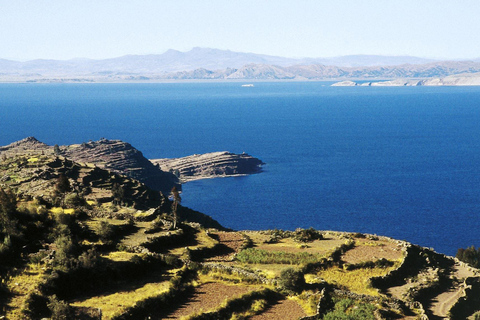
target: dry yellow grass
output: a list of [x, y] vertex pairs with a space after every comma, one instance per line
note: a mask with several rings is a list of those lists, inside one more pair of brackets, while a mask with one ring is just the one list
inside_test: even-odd
[[244, 267], [252, 270], [259, 271], [260, 275], [261, 275], [268, 279], [273, 279], [278, 278], [283, 270], [289, 268], [299, 269], [302, 267], [297, 265], [275, 264], [242, 264], [238, 263], [235, 265]]
[[111, 319], [116, 314], [122, 313], [125, 309], [134, 305], [139, 301], [144, 300], [150, 297], [153, 297], [169, 290], [170, 285], [169, 281], [148, 283], [141, 287], [130, 291], [123, 291], [94, 297], [81, 301], [76, 301], [70, 304], [74, 306], [100, 308], [102, 311], [102, 319]]
[[73, 214], [75, 213], [75, 209], [64, 209], [60, 207], [54, 207], [50, 209], [50, 212], [54, 214], [62, 214], [60, 213], [69, 214]]
[[103, 256], [103, 257], [117, 262], [124, 261], [128, 261], [133, 257], [139, 254], [133, 253], [132, 253], [124, 251], [114, 251], [116, 252], [111, 252], [107, 255]]
[[307, 282], [313, 283], [317, 282], [321, 279], [331, 283], [346, 287], [349, 290], [355, 293], [376, 296], [380, 295], [377, 290], [369, 285], [369, 279], [373, 277], [383, 276], [392, 270], [398, 267], [399, 262], [397, 261], [394, 266], [386, 268], [364, 268], [348, 271], [335, 267], [324, 270], [315, 275], [307, 274], [305, 277]]
[[317, 306], [320, 299], [320, 295], [311, 291], [304, 291], [299, 295], [289, 298], [295, 301], [300, 305], [307, 315], [312, 316], [316, 314], [317, 312]]
[[327, 239], [321, 240], [316, 240], [305, 244], [307, 247], [301, 247], [301, 243], [297, 242], [290, 238], [281, 239], [278, 243], [274, 243], [270, 244], [264, 242], [270, 238], [270, 236], [259, 232], [245, 232], [245, 234], [249, 236], [254, 243], [256, 248], [269, 251], [281, 251], [294, 253], [305, 252], [311, 254], [326, 254], [332, 250], [345, 243], [345, 239], [335, 235], [329, 235]]
[[7, 310], [6, 319], [24, 319], [25, 317], [21, 311], [24, 307], [25, 301], [27, 297], [30, 293], [35, 292], [39, 284], [42, 280], [44, 273], [42, 269], [41, 265], [34, 264], [30, 264], [23, 270], [17, 275], [10, 278], [7, 285], [10, 292], [14, 294], [8, 305]]

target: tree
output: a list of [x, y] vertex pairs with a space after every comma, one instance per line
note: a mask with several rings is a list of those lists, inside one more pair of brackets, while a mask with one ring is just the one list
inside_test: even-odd
[[0, 233], [4, 233], [7, 235], [11, 235], [15, 233], [15, 224], [14, 215], [16, 211], [16, 207], [17, 203], [16, 196], [11, 190], [5, 190], [0, 187]]
[[55, 144], [54, 147], [54, 154], [58, 155], [62, 152], [61, 151], [59, 147], [58, 144]]
[[480, 266], [480, 248], [476, 249], [472, 244], [472, 246], [465, 249], [462, 248], [458, 249], [456, 256], [460, 261], [467, 263], [473, 267], [475, 268], [479, 268]]
[[113, 203], [116, 205], [123, 204], [124, 194], [125, 193], [123, 187], [118, 183], [114, 183], [112, 187], [112, 189]]
[[68, 179], [65, 175], [61, 174], [60, 174], [57, 180], [55, 187], [55, 195], [62, 198], [62, 205], [61, 203], [62, 208], [64, 207], [65, 197], [66, 193], [70, 191], [71, 187], [70, 183]]
[[181, 198], [179, 192], [176, 187], [177, 186], [174, 186], [171, 191], [171, 192], [170, 196], [173, 202], [172, 205], [173, 224], [173, 228], [176, 229], [178, 218], [177, 209], [178, 211], [178, 204], [180, 204], [181, 200]]

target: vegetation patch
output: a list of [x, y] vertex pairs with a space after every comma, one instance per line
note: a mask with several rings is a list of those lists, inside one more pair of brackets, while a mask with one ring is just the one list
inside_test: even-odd
[[350, 299], [334, 299], [334, 307], [332, 311], [326, 313], [322, 319], [325, 320], [356, 320], [360, 319], [365, 320], [375, 320], [376, 318], [374, 314], [376, 307], [371, 304], [357, 301]]
[[292, 253], [281, 251], [269, 251], [253, 248], [248, 248], [243, 250], [236, 256], [236, 260], [242, 263], [255, 264], [280, 264], [299, 265], [303, 265], [316, 262], [320, 260], [323, 256], [302, 252], [296, 253]]
[[323, 281], [337, 285], [339, 287], [344, 288], [358, 294], [363, 294], [375, 296], [379, 295], [377, 289], [371, 287], [369, 279], [373, 277], [385, 276], [389, 272], [395, 268], [395, 266], [384, 268], [362, 268], [349, 271], [345, 270], [342, 268], [335, 266], [321, 271], [316, 275], [306, 275], [307, 282], [316, 283]]

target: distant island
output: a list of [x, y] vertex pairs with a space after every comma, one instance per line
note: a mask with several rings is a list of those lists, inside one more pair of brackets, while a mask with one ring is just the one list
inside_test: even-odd
[[395, 86], [393, 87], [402, 86], [480, 86], [480, 73], [473, 73], [471, 74], [465, 74], [453, 75], [442, 78], [416, 79], [398, 79], [386, 81], [365, 81], [357, 82], [348, 80], [339, 82], [332, 84], [332, 86], [386, 86]]
[[[207, 215], [182, 206], [178, 183], [191, 179], [258, 172], [263, 162], [249, 155], [220, 152], [174, 159], [147, 160], [140, 152], [124, 141], [104, 139], [65, 146], [50, 146], [30, 137], [0, 148], [0, 319], [51, 319], [112, 320], [161, 319], [304, 319], [477, 319], [480, 315], [480, 288], [479, 251], [473, 247], [459, 250], [456, 259], [402, 240], [371, 234], [308, 229], [240, 231], [227, 229]], [[292, 199], [292, 208], [296, 210], [301, 199]], [[252, 220], [262, 212], [250, 212]]]
[[[391, 56], [357, 55], [328, 58], [305, 58], [297, 59], [206, 48], [195, 48], [187, 52], [169, 50], [163, 54], [149, 55], [129, 55], [116, 58], [99, 60], [87, 59], [55, 60], [34, 60], [23, 62], [0, 59], [0, 82], [57, 83], [135, 82], [155, 82], [209, 80], [224, 81], [261, 80], [318, 81], [365, 80], [377, 82], [381, 79], [387, 80], [404, 79], [416, 79], [425, 80], [461, 74], [471, 74], [478, 79], [480, 71], [480, 60], [466, 61], [443, 61], [405, 56]], [[460, 80], [454, 85], [465, 85]], [[434, 81], [429, 82], [432, 86]]]

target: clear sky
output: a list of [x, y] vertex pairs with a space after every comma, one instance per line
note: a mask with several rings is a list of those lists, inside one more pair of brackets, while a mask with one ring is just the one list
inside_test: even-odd
[[185, 51], [197, 46], [291, 57], [328, 57], [355, 54], [409, 55], [432, 58], [467, 59], [480, 57], [480, 2], [476, 0], [308, 0], [145, 0], [0, 0], [0, 58], [26, 60], [38, 58], [67, 59], [80, 57], [93, 58], [108, 58], [131, 54], [158, 54], [170, 49]]

